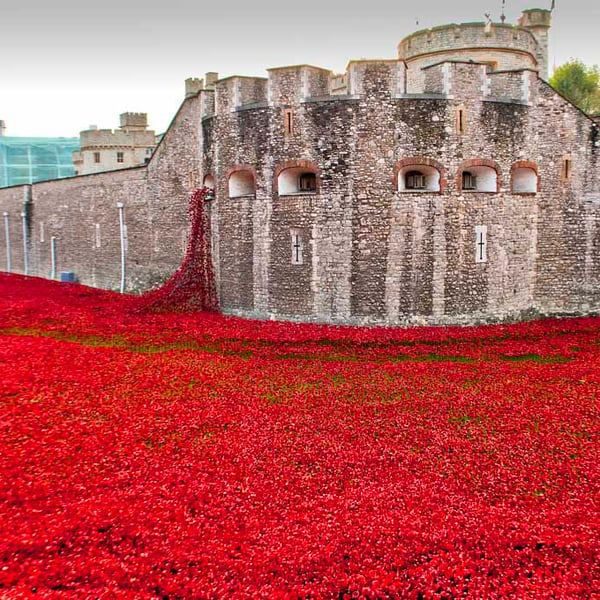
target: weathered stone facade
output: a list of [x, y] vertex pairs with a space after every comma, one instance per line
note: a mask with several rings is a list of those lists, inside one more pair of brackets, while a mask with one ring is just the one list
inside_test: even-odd
[[80, 132], [80, 149], [74, 152], [72, 157], [76, 175], [81, 175], [121, 169], [146, 164], [150, 159], [156, 144], [156, 135], [154, 131], [148, 130], [147, 113], [121, 113], [120, 118], [120, 126], [118, 130], [100, 130], [93, 126], [88, 130]]
[[[48, 276], [47, 246], [36, 238], [40, 223], [46, 223], [46, 236], [59, 235], [61, 269], [74, 269], [82, 282], [116, 289], [120, 277], [117, 202], [124, 201], [128, 231], [128, 289], [144, 289], [170, 274], [180, 263], [185, 238], [187, 197], [194, 188], [204, 184], [216, 188], [211, 210], [213, 258], [221, 306], [224, 312], [254, 317], [355, 324], [460, 323], [519, 318], [527, 314], [584, 314], [600, 310], [600, 141], [597, 124], [555, 93], [537, 74], [539, 49], [529, 29], [511, 26], [519, 45], [512, 60], [528, 59], [516, 68], [491, 71], [488, 63], [446, 57], [415, 67], [403, 60], [352, 61], [343, 77], [309, 65], [271, 69], [268, 78], [229, 77], [205, 89], [199, 79], [147, 167], [32, 186], [30, 217], [31, 273]], [[0, 190], [0, 211], [10, 212], [14, 270], [24, 270], [19, 251], [23, 189]], [[97, 222], [103, 235], [100, 248], [93, 245]], [[0, 262], [7, 258], [0, 246]]]

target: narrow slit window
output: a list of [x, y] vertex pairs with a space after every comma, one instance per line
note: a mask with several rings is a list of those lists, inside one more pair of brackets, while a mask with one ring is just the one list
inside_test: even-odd
[[294, 265], [303, 265], [303, 241], [301, 231], [297, 229], [291, 229], [291, 242], [292, 258], [291, 263]]
[[94, 152], [94, 163], [100, 163], [100, 152]]
[[475, 229], [476, 246], [475, 261], [477, 263], [487, 263], [487, 226], [476, 226]]
[[292, 136], [294, 133], [294, 126], [293, 113], [291, 109], [286, 109], [284, 112], [284, 128], [285, 136]]
[[43, 222], [40, 222], [40, 241], [41, 243], [45, 242], [45, 227]]
[[124, 153], [122, 152], [117, 152], [117, 163], [123, 163], [124, 161]]
[[572, 175], [572, 162], [571, 158], [565, 158], [563, 162], [563, 179], [566, 181], [570, 180]]
[[459, 134], [461, 134], [465, 133], [466, 129], [466, 113], [465, 109], [461, 107], [457, 111], [457, 130]]

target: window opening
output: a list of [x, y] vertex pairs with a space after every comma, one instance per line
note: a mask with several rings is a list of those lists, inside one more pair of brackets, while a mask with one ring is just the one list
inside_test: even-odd
[[316, 191], [316, 175], [313, 173], [304, 173], [299, 176], [298, 183], [298, 187], [299, 191], [312, 193]]
[[124, 161], [124, 153], [122, 152], [117, 152], [117, 163], [123, 163]]
[[534, 169], [526, 167], [522, 167], [518, 168], [514, 168], [512, 174], [512, 192], [518, 194], [533, 194], [537, 193], [538, 185], [538, 177], [537, 173]]
[[96, 163], [100, 163], [100, 152], [94, 152], [94, 162]]
[[229, 179], [229, 197], [231, 198], [247, 196], [254, 196], [255, 192], [255, 183], [253, 174], [247, 170], [240, 170], [232, 173]]
[[406, 189], [415, 190], [419, 190], [426, 189], [426, 179], [424, 174], [419, 171], [409, 171], [406, 176], [406, 181], [405, 183]]
[[462, 186], [463, 190], [477, 190], [477, 177], [470, 172], [465, 170], [462, 175]]

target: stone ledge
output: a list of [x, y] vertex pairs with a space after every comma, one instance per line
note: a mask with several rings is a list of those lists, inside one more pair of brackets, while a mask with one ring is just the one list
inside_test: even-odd
[[506, 104], [513, 104], [525, 106], [530, 106], [531, 104], [525, 101], [518, 99], [501, 98], [488, 96], [483, 98], [483, 102], [497, 103]]
[[329, 96], [324, 96], [303, 98], [301, 101], [302, 104], [309, 103], [336, 102], [335, 101], [355, 102], [359, 101], [360, 97], [356, 95], [333, 95]]
[[412, 99], [435, 100], [447, 100], [451, 98], [445, 94], [435, 94], [421, 93], [419, 94], [398, 94], [392, 95], [393, 99], [397, 99], [401, 100], [406, 99]]
[[239, 106], [235, 108], [235, 112], [242, 112], [247, 110], [251, 110], [264, 108], [268, 108], [268, 102], [264, 101], [262, 101], [258, 102], [250, 103]]

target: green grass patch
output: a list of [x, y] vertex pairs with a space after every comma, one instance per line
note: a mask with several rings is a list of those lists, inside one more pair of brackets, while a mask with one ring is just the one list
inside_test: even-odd
[[543, 364], [553, 364], [570, 362], [573, 359], [556, 355], [548, 356], [543, 356], [533, 353], [517, 355], [498, 355], [499, 360], [510, 362], [520, 362], [531, 361]]

